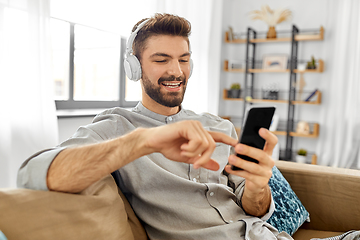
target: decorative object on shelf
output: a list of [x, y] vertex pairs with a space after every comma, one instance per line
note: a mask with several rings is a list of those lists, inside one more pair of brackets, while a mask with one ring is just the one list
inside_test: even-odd
[[306, 70], [306, 64], [302, 63], [299, 63], [297, 68], [299, 71], [303, 71]]
[[261, 10], [255, 10], [249, 13], [252, 14], [252, 20], [263, 20], [267, 25], [268, 23], [269, 29], [267, 33], [267, 38], [276, 38], [276, 33], [275, 26], [280, 23], [286, 21], [290, 19], [292, 14], [290, 10], [286, 9], [279, 9], [273, 10], [267, 5], [261, 7]]
[[242, 65], [240, 61], [238, 60], [229, 60], [228, 63], [228, 70], [237, 70], [242, 68]]
[[228, 35], [228, 40], [231, 41], [234, 39], [234, 35], [233, 30], [231, 26], [229, 26]]
[[307, 64], [306, 68], [309, 69], [316, 69], [317, 68], [316, 65], [316, 61], [314, 57], [312, 55], [311, 60], [312, 61], [308, 61]]
[[315, 89], [314, 91], [309, 94], [309, 95], [305, 100], [305, 102], [307, 102], [311, 100], [315, 95], [318, 91], [318, 89]]
[[251, 102], [253, 100], [251, 96], [246, 96], [245, 100], [248, 102]]
[[306, 163], [307, 150], [303, 149], [299, 149], [297, 152], [296, 158], [296, 162], [301, 163]]
[[230, 26], [228, 27], [227, 36], [227, 40], [229, 41], [233, 41], [241, 38], [241, 33], [238, 33], [234, 32], [232, 27]]
[[296, 133], [301, 134], [310, 134], [310, 127], [308, 122], [304, 121], [299, 121], [297, 125], [296, 132]]
[[241, 92], [241, 85], [238, 83], [233, 83], [228, 91], [228, 97], [231, 98], [240, 98]]
[[262, 89], [262, 98], [268, 100], [278, 100], [279, 98], [279, 88], [277, 83], [266, 84]]
[[303, 76], [304, 73], [300, 73], [300, 78], [298, 82], [296, 83], [298, 84], [297, 88], [299, 89], [298, 96], [298, 101], [301, 101], [302, 97], [303, 90], [306, 85], [306, 83]]
[[268, 70], [283, 70], [287, 69], [288, 56], [286, 55], [266, 55], [263, 57], [263, 61], [262, 68]]

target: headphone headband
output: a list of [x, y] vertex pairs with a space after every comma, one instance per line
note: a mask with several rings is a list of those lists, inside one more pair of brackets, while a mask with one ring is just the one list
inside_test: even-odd
[[132, 46], [135, 39], [137, 35], [137, 34], [139, 31], [150, 19], [148, 19], [144, 20], [142, 23], [141, 22], [138, 26], [135, 30], [135, 31], [132, 32], [128, 40], [126, 47], [126, 56], [128, 56], [133, 53], [133, 51]]

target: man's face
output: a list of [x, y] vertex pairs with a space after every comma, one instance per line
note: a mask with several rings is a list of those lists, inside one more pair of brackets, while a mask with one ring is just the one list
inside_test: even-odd
[[143, 103], [145, 104], [160, 105], [173, 108], [178, 106], [182, 103], [186, 88], [187, 80], [190, 73], [190, 56], [188, 44], [184, 37], [163, 35], [150, 37], [147, 41], [146, 47], [142, 54], [141, 60], [142, 72]]

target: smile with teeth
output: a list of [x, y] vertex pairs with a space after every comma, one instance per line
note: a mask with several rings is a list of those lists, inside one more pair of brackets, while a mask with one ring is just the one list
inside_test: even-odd
[[180, 86], [182, 82], [163, 82], [162, 85], [163, 85], [170, 88], [176, 88]]

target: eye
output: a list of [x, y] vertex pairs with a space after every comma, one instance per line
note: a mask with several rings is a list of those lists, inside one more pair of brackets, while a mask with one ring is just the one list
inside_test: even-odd
[[185, 63], [190, 61], [187, 59], [180, 59], [179, 62]]
[[164, 63], [168, 61], [164, 59], [165, 60], [155, 60], [155, 62], [160, 63]]

